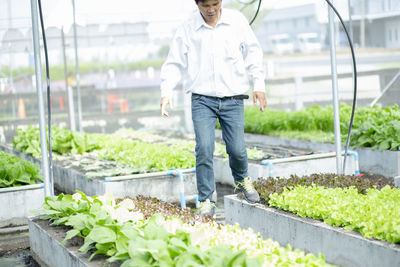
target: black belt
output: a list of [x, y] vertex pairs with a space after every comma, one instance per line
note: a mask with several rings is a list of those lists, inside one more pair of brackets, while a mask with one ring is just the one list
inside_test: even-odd
[[249, 96], [244, 94], [242, 95], [227, 96], [223, 97], [219, 97], [203, 95], [198, 94], [194, 93], [191, 94], [194, 95], [203, 96], [216, 99], [243, 99], [241, 100], [246, 99], [250, 98], [249, 97]]

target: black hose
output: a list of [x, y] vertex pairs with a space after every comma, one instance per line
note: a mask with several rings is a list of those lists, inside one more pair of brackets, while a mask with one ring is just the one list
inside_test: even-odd
[[[256, 0], [251, 0], [247, 1], [237, 0], [239, 3], [244, 5], [245, 6], [241, 8], [241, 11], [246, 7], [254, 3], [255, 3]], [[252, 24], [255, 20], [259, 12], [261, 6], [262, 0], [259, 0], [258, 2], [258, 6], [254, 16], [253, 17], [249, 24], [252, 25]]]
[[[41, 25], [43, 40], [44, 53], [45, 57], [46, 74], [47, 82], [46, 80], [47, 86], [47, 94], [48, 116], [48, 143], [49, 147], [48, 148], [50, 177], [51, 184], [53, 185], [53, 172], [52, 153], [51, 132], [51, 105], [50, 84], [49, 63], [48, 56], [47, 45], [45, 33], [45, 30], [41, 5], [41, 0], [38, 0], [38, 3], [39, 13]], [[51, 190], [53, 190], [52, 187]]]
[[249, 24], [252, 25], [252, 24], [255, 20], [259, 12], [261, 6], [262, 0], [259, 0], [257, 9], [255, 14], [253, 18], [250, 22]]
[[351, 132], [353, 123], [356, 104], [357, 96], [357, 76], [356, 63], [354, 51], [353, 44], [343, 20], [340, 15], [339, 13], [333, 5], [329, 0], [325, 0], [335, 13], [339, 19], [342, 25], [347, 37], [351, 51], [353, 66], [354, 88], [354, 94], [353, 99], [351, 116], [349, 126], [345, 148], [344, 158], [343, 169], [343, 174], [345, 173], [346, 161], [347, 155], [350, 139]]

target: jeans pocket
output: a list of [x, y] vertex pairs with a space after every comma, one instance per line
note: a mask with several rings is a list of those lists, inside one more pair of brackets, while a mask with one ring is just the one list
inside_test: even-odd
[[234, 103], [237, 105], [243, 105], [244, 104], [244, 100], [242, 99], [233, 99]]
[[201, 99], [203, 96], [198, 94], [192, 94], [191, 99], [193, 100], [191, 101], [196, 101]]

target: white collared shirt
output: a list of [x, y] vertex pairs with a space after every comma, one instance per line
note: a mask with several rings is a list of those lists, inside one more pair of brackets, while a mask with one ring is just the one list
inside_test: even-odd
[[262, 50], [246, 18], [238, 11], [223, 8], [221, 12], [221, 16], [214, 29], [206, 23], [198, 10], [184, 23], [176, 30], [167, 59], [161, 69], [161, 96], [172, 96], [172, 91], [182, 79], [186, 78], [184, 91], [210, 96], [223, 97], [244, 94], [250, 89], [250, 80], [254, 91], [265, 92], [265, 87]]

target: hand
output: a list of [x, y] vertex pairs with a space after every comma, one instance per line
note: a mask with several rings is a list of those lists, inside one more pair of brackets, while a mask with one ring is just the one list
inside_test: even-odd
[[264, 92], [254, 92], [253, 95], [253, 103], [256, 104], [257, 104], [257, 98], [260, 104], [260, 111], [263, 112], [267, 105], [266, 97]]
[[169, 103], [171, 109], [173, 109], [172, 100], [170, 97], [162, 97], [161, 101], [160, 102], [161, 116], [165, 116], [169, 117], [169, 112], [166, 111], [166, 107]]

